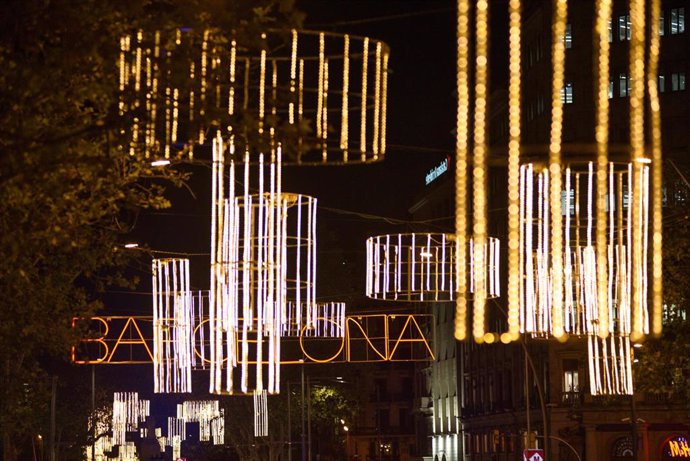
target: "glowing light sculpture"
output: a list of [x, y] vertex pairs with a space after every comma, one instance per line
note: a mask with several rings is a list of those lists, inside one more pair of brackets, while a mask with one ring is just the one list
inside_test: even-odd
[[382, 42], [365, 37], [310, 31], [268, 31], [240, 40], [228, 32], [217, 30], [191, 31], [178, 29], [173, 31], [138, 32], [121, 37], [119, 63], [120, 115], [127, 118], [122, 134], [125, 149], [133, 155], [170, 158], [182, 144], [191, 157], [194, 145], [204, 144], [207, 131], [221, 127], [237, 127], [241, 119], [253, 119], [257, 123], [245, 132], [248, 146], [260, 151], [277, 141], [291, 146], [286, 155], [287, 164], [335, 164], [376, 162], [383, 159], [386, 149], [386, 126], [388, 47]]
[[316, 251], [316, 199], [304, 195], [283, 193], [281, 189], [281, 146], [272, 152], [270, 162], [264, 163], [263, 156], [258, 159], [258, 191], [250, 194], [250, 165], [249, 152], [244, 152], [244, 194], [235, 191], [235, 161], [229, 160], [228, 171], [230, 179], [226, 193], [224, 177], [226, 153], [231, 159], [235, 149], [231, 138], [227, 148], [219, 134], [214, 141], [211, 280], [210, 303], [211, 376], [210, 389], [213, 393], [235, 393], [233, 371], [238, 366], [240, 370], [239, 390], [247, 395], [250, 389], [249, 379], [250, 343], [254, 351], [253, 361], [256, 369], [253, 388], [259, 390], [264, 389], [264, 373], [267, 368], [268, 393], [279, 393], [279, 377], [280, 335], [285, 321], [288, 297], [300, 306], [304, 303], [309, 313], [315, 304]]
[[[521, 167], [521, 197], [520, 214], [522, 226], [520, 277], [521, 332], [542, 335], [553, 334], [555, 314], [566, 333], [576, 335], [601, 335], [602, 324], [606, 326], [608, 334], [629, 335], [631, 331], [633, 276], [632, 248], [634, 244], [633, 234], [647, 240], [647, 206], [649, 194], [649, 169], [644, 167], [639, 178], [640, 184], [633, 184], [633, 164], [609, 164], [605, 190], [598, 190], [594, 164], [590, 162], [584, 165], [565, 168], [562, 180], [561, 200], [557, 212], [562, 215], [564, 223], [561, 239], [565, 245], [562, 254], [564, 266], [561, 288], [563, 295], [563, 309], [552, 310], [556, 281], [551, 270], [552, 256], [556, 250], [550, 239], [550, 218], [553, 214], [548, 194], [551, 178], [549, 170], [530, 164]], [[606, 197], [606, 238], [607, 272], [604, 276], [608, 296], [602, 304], [598, 297], [597, 287], [599, 282], [596, 259], [595, 230], [597, 225], [594, 204], [599, 196]], [[636, 203], [644, 203], [642, 215], [634, 222], [630, 190], [638, 193]], [[640, 259], [641, 264], [646, 265], [646, 253]]]
[[[418, 233], [416, 234], [390, 234], [371, 237], [366, 241], [367, 254], [366, 295], [371, 298], [385, 300], [397, 300], [409, 302], [429, 302], [454, 301], [458, 295], [457, 250], [456, 240], [454, 234], [430, 233]], [[481, 249], [475, 248], [473, 239], [469, 239], [469, 265], [463, 272], [468, 275], [468, 280], [464, 281], [470, 293], [476, 293], [478, 282], [482, 284], [485, 295], [491, 298], [500, 296], [499, 265], [500, 250], [498, 239], [488, 238], [486, 245]], [[481, 281], [475, 279], [475, 255], [481, 253], [482, 274]]]
[[633, 395], [633, 389], [631, 343], [629, 336], [610, 334], [607, 338], [603, 339], [595, 335], [588, 335], [588, 359], [590, 384], [589, 388], [592, 395]]
[[[113, 445], [113, 437], [107, 436], [100, 436], [95, 440], [93, 445], [86, 445], [84, 452], [84, 456], [87, 461], [102, 461], [106, 459], [106, 453], [112, 451]], [[108, 432], [110, 428], [109, 414], [105, 411], [97, 411], [92, 417], [92, 424], [95, 424], [95, 434], [104, 434]], [[94, 457], [91, 456], [93, 452]]]
[[224, 432], [224, 422], [222, 423], [218, 420], [224, 418], [224, 414], [223, 410], [219, 408], [219, 402], [215, 400], [203, 400], [201, 401], [187, 401], [177, 405], [177, 419], [189, 423], [199, 423], [200, 441], [209, 441], [213, 438], [214, 441], [224, 439], [224, 434], [221, 430], [222, 428]]
[[[286, 300], [286, 278], [283, 268], [283, 259], [285, 255], [284, 208], [281, 200], [280, 159], [280, 148], [273, 154], [269, 166], [269, 185], [265, 186], [264, 157], [260, 156], [258, 168], [258, 193], [250, 195], [250, 171], [249, 152], [244, 153], [244, 195], [235, 193], [235, 162], [230, 160], [228, 190], [226, 195], [224, 181], [226, 147], [219, 133], [213, 143], [213, 182], [210, 310], [210, 393], [235, 393], [233, 372], [239, 365], [241, 370], [240, 387], [242, 393], [249, 393], [249, 346], [252, 339], [256, 340], [255, 353], [256, 371], [254, 388], [263, 390], [264, 366], [264, 336], [268, 339], [268, 361], [269, 389], [271, 393], [278, 392], [279, 374], [280, 329]], [[226, 154], [234, 155], [234, 145], [231, 138]]]
[[176, 393], [192, 391], [191, 371], [196, 357], [193, 352], [194, 306], [189, 280], [189, 259], [170, 259], [154, 259], [152, 263], [153, 319], [154, 393], [171, 392]]
[[210, 424], [211, 439], [214, 445], [223, 445], [225, 441], [225, 415], [224, 410], [222, 407], [219, 411], [218, 415], [211, 419]]
[[119, 461], [138, 461], [139, 458], [137, 454], [136, 446], [134, 442], [127, 442], [119, 446], [118, 452], [118, 456], [116, 459]]
[[140, 400], [137, 392], [115, 392], [113, 399], [113, 418], [112, 422], [113, 432], [113, 445], [125, 445], [125, 432], [137, 431], [137, 425], [146, 420], [150, 413], [150, 402], [147, 400]]
[[268, 417], [267, 394], [266, 390], [258, 391], [260, 390], [255, 390], [253, 395], [254, 405], [254, 437], [268, 437]]
[[179, 442], [186, 440], [186, 422], [183, 418], [175, 417], [168, 417], [168, 433], [166, 439], [168, 446], [174, 446], [176, 440]]
[[[639, 341], [649, 332], [661, 334], [662, 290], [661, 270], [662, 244], [662, 166], [661, 125], [657, 78], [659, 39], [656, 29], [661, 13], [661, 0], [632, 0], [630, 4], [631, 37], [629, 51], [629, 76], [634, 83], [629, 99], [629, 142], [615, 150], [629, 154], [628, 158], [610, 158], [608, 85], [610, 77], [610, 48], [608, 37], [612, 11], [612, 0], [597, 0], [595, 5], [594, 72], [596, 79], [595, 102], [594, 147], [582, 149], [585, 144], [570, 145], [563, 142], [565, 123], [565, 37], [567, 21], [567, 0], [553, 0], [551, 66], [551, 114], [548, 140], [529, 161], [537, 164], [543, 182], [524, 181], [525, 153], [521, 138], [521, 55], [522, 1], [510, 0], [508, 121], [509, 133], [507, 149], [508, 181], [508, 329], [500, 339], [505, 342], [517, 339], [521, 331], [567, 339], [567, 333], [596, 334], [603, 340], [610, 334], [629, 334], [631, 342]], [[457, 87], [458, 93], [456, 153], [456, 272], [459, 276], [458, 292], [467, 293], [464, 276], [468, 227], [468, 154], [472, 148], [472, 231], [478, 244], [475, 249], [475, 280], [482, 281], [482, 254], [476, 250], [482, 247], [487, 226], [487, 134], [486, 129], [488, 70], [489, 1], [478, 0], [471, 16], [469, 0], [457, 0]], [[591, 215], [591, 228], [577, 234], [575, 242], [570, 242], [569, 215], [562, 212], [565, 170], [572, 167], [571, 149], [584, 161], [592, 160], [591, 188], [600, 191], [617, 187], [609, 181], [611, 162], [629, 162], [629, 212], [624, 218], [630, 226], [630, 231], [624, 232], [625, 244], [612, 245], [619, 221], [609, 219], [611, 204], [609, 198], [601, 192], [591, 198], [588, 211]], [[485, 294], [480, 288], [474, 295], [473, 336], [477, 342], [483, 342]], [[467, 338], [467, 302], [460, 295], [456, 300], [455, 336], [458, 340]], [[525, 212], [540, 216], [543, 224], [538, 234], [526, 234], [532, 225], [523, 221]], [[530, 191], [545, 198], [537, 204], [527, 204], [522, 197]], [[630, 315], [630, 333], [623, 333], [617, 319]], [[617, 291], [612, 301], [611, 289], [624, 283], [618, 277], [627, 277], [627, 291]], [[468, 48], [473, 40], [475, 45], [474, 62], [470, 62]], [[574, 305], [573, 298], [587, 298], [579, 307]], [[652, 275], [648, 277], [647, 258], [651, 259]], [[585, 279], [574, 281], [575, 271]], [[578, 237], [586, 234], [589, 240], [584, 243]], [[475, 107], [471, 120], [468, 107]], [[622, 310], [616, 305], [617, 301], [624, 303]], [[651, 25], [647, 34], [647, 15]], [[470, 25], [473, 16], [475, 20], [473, 31]], [[520, 275], [531, 277], [527, 283]], [[651, 307], [646, 304], [650, 293]]]
[[282, 336], [291, 337], [305, 336], [308, 337], [322, 337], [335, 338], [344, 336], [345, 328], [345, 312], [346, 308], [345, 303], [339, 302], [332, 302], [305, 304], [298, 305], [292, 302], [288, 302], [287, 313], [282, 331]]

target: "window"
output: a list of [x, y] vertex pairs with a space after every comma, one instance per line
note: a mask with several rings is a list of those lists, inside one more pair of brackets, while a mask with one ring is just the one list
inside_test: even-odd
[[405, 408], [399, 408], [398, 411], [398, 426], [401, 430], [406, 431], [411, 427], [409, 419], [410, 412], [409, 409]]
[[619, 97], [625, 97], [629, 96], [630, 92], [630, 80], [627, 73], [620, 73], [619, 76]]
[[535, 61], [535, 55], [533, 45], [532, 47], [531, 45], [527, 47], [528, 53], [527, 51], [528, 59], [528, 68], [530, 68], [534, 65]]
[[631, 36], [631, 23], [629, 15], [618, 16], [618, 29], [619, 41], [623, 41], [630, 40]]
[[564, 191], [566, 190], [561, 191], [561, 210], [563, 217], [567, 214], [574, 215], [575, 211], [575, 189], [571, 189], [568, 191]]
[[663, 75], [658, 75], [658, 91], [661, 93], [665, 92], [665, 76]]
[[684, 8], [672, 8], [671, 10], [670, 31], [672, 35], [677, 34], [684, 33], [685, 29], [685, 25]]
[[564, 104], [572, 104], [573, 102], [573, 87], [572, 83], [566, 83], [564, 87], [561, 90], [561, 102]]
[[564, 372], [564, 392], [569, 393], [579, 392], [579, 372], [576, 370], [568, 370]]
[[541, 60], [542, 56], [542, 37], [540, 34], [537, 38], [536, 42], [535, 51], [535, 62], [539, 62]]
[[579, 390], [579, 363], [577, 359], [564, 359], [562, 363], [563, 367], [563, 402], [573, 402], [578, 398]]
[[568, 49], [572, 48], [572, 31], [571, 24], [566, 24], [566, 29], [565, 34], [563, 38], [564, 45], [566, 49]]
[[608, 98], [611, 99], [613, 98], [614, 87], [614, 83], [613, 80], [611, 80], [609, 81], [608, 92]]
[[665, 22], [664, 13], [662, 10], [660, 13], [659, 21], [659, 25], [658, 32], [660, 36], [664, 36], [665, 34]]
[[390, 414], [388, 409], [376, 409], [376, 417], [377, 421], [378, 429], [384, 430], [390, 428]]
[[537, 99], [537, 114], [539, 115], [543, 114], [543, 113], [545, 109], [545, 104], [543, 95], [540, 94]]
[[671, 91], [681, 91], [685, 90], [685, 73], [684, 72], [680, 73], [671, 73]]

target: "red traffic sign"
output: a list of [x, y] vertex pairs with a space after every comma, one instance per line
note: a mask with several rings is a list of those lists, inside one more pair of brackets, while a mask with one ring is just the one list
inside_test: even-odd
[[543, 449], [523, 449], [523, 461], [545, 461], [544, 453]]

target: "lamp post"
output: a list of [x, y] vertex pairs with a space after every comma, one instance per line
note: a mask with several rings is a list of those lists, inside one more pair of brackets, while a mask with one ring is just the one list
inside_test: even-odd
[[39, 461], [43, 461], [44, 459], [43, 439], [43, 438], [41, 434], [38, 434], [37, 437], [39, 448]]

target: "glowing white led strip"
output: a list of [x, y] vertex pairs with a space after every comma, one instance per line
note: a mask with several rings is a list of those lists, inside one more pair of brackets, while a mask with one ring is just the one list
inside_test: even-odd
[[345, 303], [339, 302], [330, 302], [299, 306], [296, 303], [288, 302], [288, 308], [282, 330], [282, 336], [291, 337], [303, 336], [314, 337], [325, 337], [332, 338], [344, 336], [345, 326]]
[[268, 437], [268, 417], [267, 394], [266, 390], [261, 390], [263, 391], [256, 390], [253, 395], [254, 405], [254, 437]]
[[590, 381], [590, 394], [595, 395], [632, 395], [633, 391], [632, 376], [632, 349], [629, 337], [613, 334], [604, 340], [594, 335], [588, 335], [588, 361]]
[[194, 359], [193, 351], [194, 307], [189, 282], [189, 259], [154, 259], [152, 263], [153, 313], [153, 340], [154, 392], [161, 393], [192, 392], [191, 371]]

